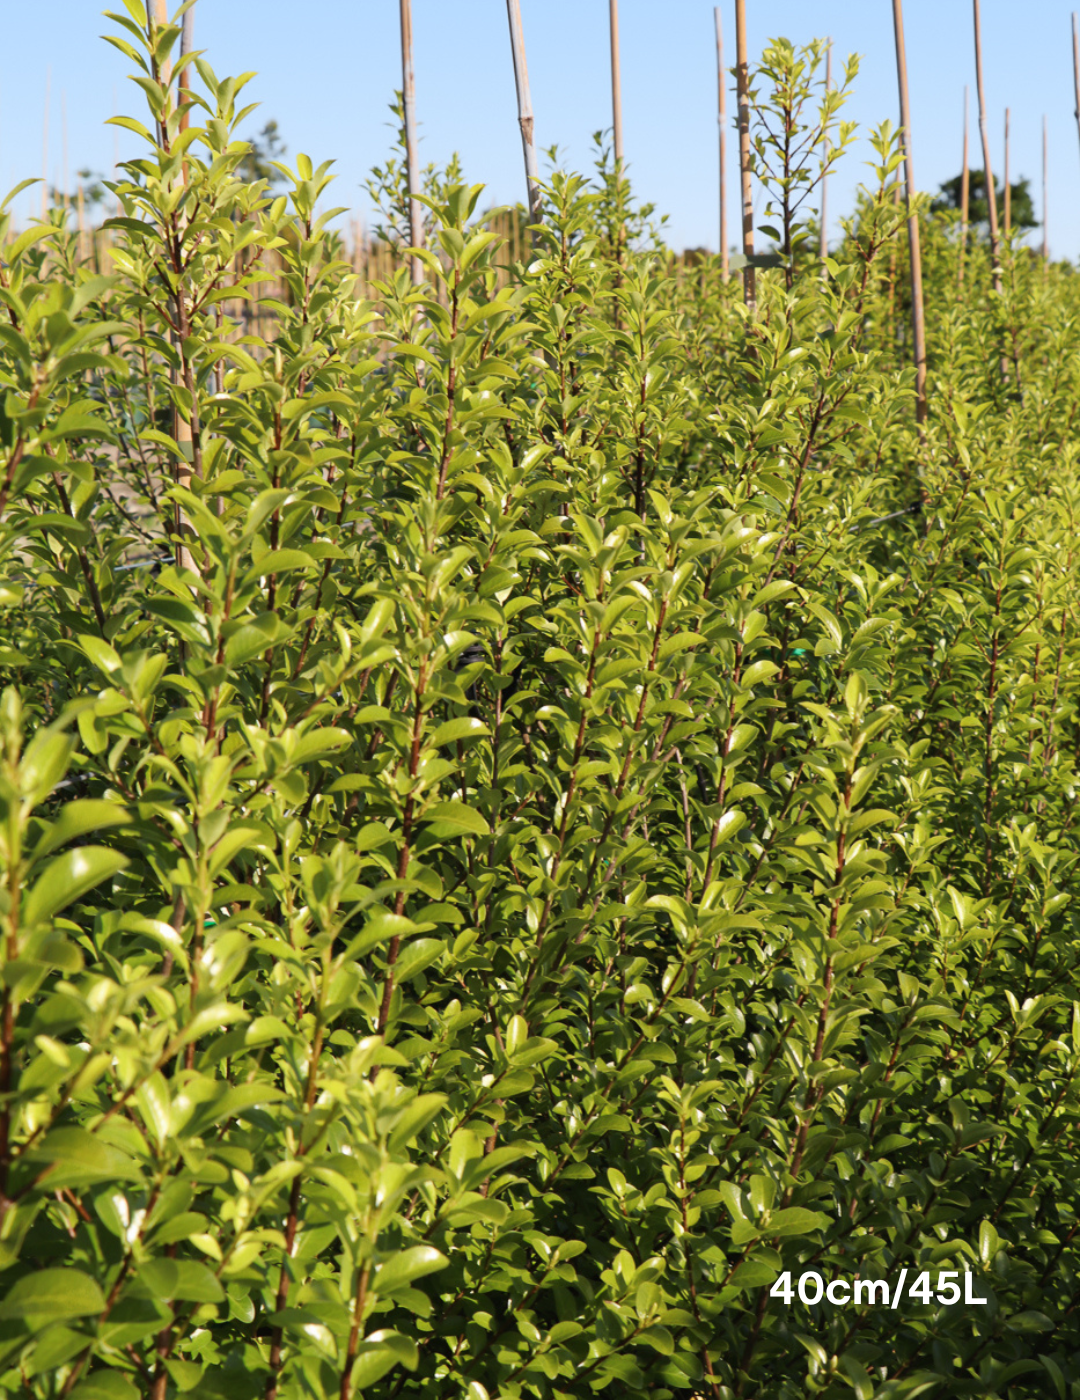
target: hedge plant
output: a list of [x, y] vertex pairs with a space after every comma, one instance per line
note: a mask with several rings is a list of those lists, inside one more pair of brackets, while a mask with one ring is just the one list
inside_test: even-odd
[[[932, 411], [917, 431], [907, 350], [904, 215], [891, 198], [900, 148], [887, 123], [841, 246], [820, 266], [804, 233], [823, 145], [851, 138], [820, 84], [823, 47], [771, 43], [754, 78], [758, 171], [783, 220], [780, 269], [759, 274], [754, 312], [714, 260], [674, 261], [604, 153], [593, 177], [552, 171], [530, 259], [508, 268], [477, 187], [432, 173], [422, 286], [403, 268], [364, 301], [321, 201], [331, 173], [301, 155], [277, 197], [242, 178], [243, 85], [191, 57], [188, 121], [179, 105], [178, 22], [159, 28], [128, 0], [110, 36], [138, 71], [143, 154], [122, 168], [109, 269], [96, 276], [60, 213], [15, 235], [9, 198], [0, 221], [0, 878], [0, 1387], [37, 1398], [527, 1397], [1074, 1396], [1080, 1393], [1076, 856], [1078, 720], [1078, 280], [1013, 246], [1000, 297], [976, 248], [957, 296], [955, 224], [926, 218]], [[809, 1271], [854, 1281], [966, 1272], [978, 1304], [784, 1302], [771, 1287]], [[286, 264], [272, 335], [249, 334], [234, 308], [270, 277], [271, 252]], [[381, 180], [397, 228], [400, 164]], [[794, 165], [783, 132], [807, 135]]]

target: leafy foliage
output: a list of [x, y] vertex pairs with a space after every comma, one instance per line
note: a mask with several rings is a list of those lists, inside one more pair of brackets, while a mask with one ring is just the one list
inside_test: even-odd
[[[187, 131], [160, 76], [180, 29], [149, 27], [138, 0], [112, 21], [149, 105], [144, 155], [124, 168], [111, 275], [94, 277], [57, 220], [13, 237], [4, 206], [0, 335], [0, 669], [0, 1384], [31, 1397], [497, 1397], [1067, 1395], [1080, 1383], [1076, 1163], [1080, 1034], [1075, 890], [1078, 720], [1076, 279], [1010, 252], [1000, 297], [976, 249], [959, 303], [950, 229], [926, 224], [933, 390], [925, 433], [916, 432], [904, 342], [903, 212], [893, 203], [896, 134], [878, 129], [871, 178], [834, 259], [803, 267], [792, 235], [750, 314], [714, 260], [676, 267], [604, 156], [595, 180], [554, 171], [532, 259], [499, 277], [499, 242], [475, 215], [482, 189], [451, 181], [433, 197], [424, 286], [403, 270], [364, 302], [317, 205], [330, 175], [301, 154], [279, 197], [242, 178], [240, 80], [220, 80], [200, 57]], [[903, 1270], [972, 1270], [984, 1306], [777, 1303], [768, 1291], [782, 1271], [895, 1281]], [[264, 252], [280, 252], [289, 288], [270, 342], [241, 334], [229, 311], [265, 275]], [[806, 77], [796, 50], [776, 44], [754, 82], [772, 113]]]

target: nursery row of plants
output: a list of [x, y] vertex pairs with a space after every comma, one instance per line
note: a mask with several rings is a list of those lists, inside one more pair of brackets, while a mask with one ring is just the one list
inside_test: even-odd
[[[112, 37], [138, 70], [143, 154], [123, 167], [108, 275], [83, 265], [62, 214], [16, 234], [5, 205], [0, 283], [0, 1389], [45, 1400], [537, 1397], [1080, 1396], [1077, 835], [1080, 653], [1077, 450], [1080, 279], [1010, 243], [997, 294], [983, 241], [971, 232], [960, 286], [958, 224], [921, 201], [929, 354], [929, 419], [915, 424], [904, 211], [891, 198], [901, 148], [886, 123], [841, 243], [824, 263], [813, 253], [813, 182], [849, 139], [821, 82], [824, 47], [771, 43], [752, 79], [757, 165], [782, 266], [758, 273], [755, 306], [710, 258], [683, 276], [603, 149], [592, 176], [550, 173], [530, 254], [509, 267], [478, 186], [430, 180], [422, 284], [405, 267], [360, 301], [327, 205], [330, 168], [299, 157], [281, 196], [241, 179], [244, 79], [219, 80], [202, 56], [174, 63], [178, 34], [127, 0]], [[806, 1302], [769, 1293], [781, 1275], [894, 1281], [965, 1270], [982, 1304]], [[287, 268], [271, 342], [222, 309], [253, 294], [271, 254]], [[397, 161], [383, 173], [388, 238], [406, 216]], [[176, 105], [182, 65], [190, 74], [188, 122]], [[784, 131], [808, 137], [796, 167]]]

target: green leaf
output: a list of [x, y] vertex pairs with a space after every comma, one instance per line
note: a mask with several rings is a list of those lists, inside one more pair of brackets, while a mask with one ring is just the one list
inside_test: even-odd
[[115, 650], [106, 642], [92, 634], [80, 634], [77, 641], [84, 653], [90, 661], [107, 675], [111, 676], [121, 668], [121, 659]]
[[402, 950], [394, 969], [394, 976], [397, 983], [402, 984], [414, 977], [438, 959], [446, 948], [443, 940], [431, 938], [418, 938], [410, 941]]
[[428, 829], [431, 834], [444, 839], [470, 835], [486, 836], [490, 834], [490, 828], [482, 815], [464, 803], [456, 801], [434, 803], [422, 815], [422, 820], [428, 824]]
[[120, 852], [103, 847], [88, 846], [73, 849], [50, 861], [38, 878], [23, 906], [23, 920], [28, 926], [51, 919], [61, 910], [128, 866], [128, 859]]
[[371, 1286], [376, 1293], [385, 1296], [409, 1284], [417, 1278], [447, 1266], [448, 1260], [440, 1251], [431, 1246], [413, 1246], [395, 1254], [375, 1272]]
[[23, 1319], [33, 1331], [53, 1322], [101, 1313], [105, 1306], [105, 1298], [97, 1282], [88, 1275], [75, 1268], [47, 1268], [25, 1276], [12, 1287], [0, 1303], [0, 1320]]
[[124, 1374], [116, 1370], [99, 1369], [82, 1380], [70, 1393], [70, 1400], [139, 1400], [139, 1392]]
[[152, 1297], [168, 1302], [177, 1301], [199, 1303], [217, 1303], [224, 1299], [224, 1290], [212, 1271], [206, 1266], [194, 1260], [159, 1258], [147, 1261], [139, 1268], [137, 1276], [139, 1283], [148, 1290]]
[[34, 851], [35, 860], [89, 832], [125, 823], [131, 820], [130, 814], [125, 807], [116, 802], [92, 799], [79, 799], [65, 805], [57, 819], [46, 829]]
[[449, 720], [438, 726], [431, 738], [431, 744], [436, 747], [471, 739], [488, 736], [490, 731], [481, 721], [470, 717], [462, 717]]
[[125, 1153], [82, 1128], [73, 1126], [54, 1129], [25, 1152], [26, 1160], [35, 1164], [35, 1175], [41, 1174], [40, 1189], [50, 1195], [64, 1187], [78, 1188], [101, 1183], [122, 1180], [142, 1180], [141, 1172]]

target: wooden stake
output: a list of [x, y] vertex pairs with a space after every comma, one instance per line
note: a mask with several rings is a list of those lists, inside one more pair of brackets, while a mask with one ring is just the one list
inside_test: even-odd
[[[828, 132], [826, 131], [823, 149], [821, 187], [820, 232], [820, 257], [823, 264], [826, 258], [828, 250], [827, 229], [827, 182], [826, 165], [829, 149]], [[825, 90], [827, 96], [831, 89], [831, 61], [832, 43], [831, 38], [827, 40]]]
[[[168, 23], [168, 0], [152, 0], [151, 15], [155, 29], [164, 28]], [[172, 72], [171, 58], [165, 60], [160, 69], [159, 77], [162, 84], [167, 88], [171, 82]], [[166, 112], [170, 109], [167, 105]]]
[[[898, 350], [900, 342], [899, 329], [896, 313], [897, 263], [896, 238], [890, 240], [889, 287], [888, 342], [894, 350]], [[895, 209], [899, 209], [902, 180], [898, 171], [894, 179], [892, 201]]]
[[927, 419], [925, 327], [923, 300], [921, 254], [918, 217], [914, 207], [915, 188], [902, 8], [902, 0], [893, 0], [893, 12], [907, 204], [912, 304], [913, 355], [916, 372], [916, 418], [921, 430]]
[[718, 5], [714, 10], [717, 53], [718, 95], [719, 159], [719, 236], [722, 280], [726, 283], [729, 279], [729, 264], [726, 207], [726, 75], [724, 71], [721, 14]]
[[[736, 14], [736, 65], [742, 213], [743, 253], [748, 260], [753, 256], [754, 247], [753, 230], [753, 205], [750, 166], [750, 138], [749, 83], [745, 12], [745, 0], [735, 0]], [[743, 270], [744, 302], [752, 311], [756, 305], [756, 288], [754, 267], [748, 261]]]
[[969, 154], [969, 87], [965, 84], [964, 96], [963, 161], [961, 181], [961, 219], [960, 223], [961, 237], [958, 264], [958, 287], [962, 288], [968, 228], [970, 187]]
[[41, 219], [44, 223], [47, 216], [48, 186], [48, 142], [51, 72], [51, 66], [47, 66], [46, 75], [45, 102], [43, 125], [43, 164], [41, 206]]
[[1080, 134], [1080, 42], [1078, 42], [1077, 13], [1073, 11], [1072, 18], [1072, 34], [1074, 81], [1074, 114], [1077, 122], [1078, 134]]
[[1042, 258], [1045, 272], [1048, 265], [1049, 256], [1048, 249], [1048, 164], [1047, 119], [1044, 113], [1043, 121], [1042, 144], [1042, 204], [1043, 208], [1042, 251]]
[[[187, 130], [189, 125], [190, 64], [185, 64], [180, 73], [178, 101], [182, 104], [180, 126], [181, 131]], [[182, 19], [182, 26], [180, 50], [180, 57], [183, 58], [194, 50], [193, 38], [194, 4], [185, 13]], [[186, 158], [183, 164], [183, 180], [186, 187], [188, 181], [188, 163]], [[222, 372], [222, 367], [219, 361], [219, 377]]]
[[614, 156], [617, 174], [621, 180], [623, 169], [623, 147], [618, 16], [618, 0], [609, 0], [611, 66]]
[[66, 216], [68, 206], [69, 170], [68, 161], [68, 147], [66, 109], [66, 89], [61, 89], [62, 155], [62, 186], [61, 190], [62, 206]]
[[1010, 177], [1010, 109], [1006, 106], [1005, 113], [1004, 154], [1004, 195], [1003, 218], [1004, 233], [1007, 242], [1011, 227], [1011, 200]]
[[534, 224], [540, 221], [540, 191], [534, 132], [534, 123], [519, 0], [506, 0], [511, 39], [518, 109], [518, 118], [521, 134], [525, 167], [530, 218]]
[[973, 5], [977, 92], [979, 108], [979, 122], [983, 148], [985, 185], [988, 205], [993, 288], [995, 292], [1001, 293], [1002, 284], [995, 184], [992, 173], [982, 71], [981, 32], [979, 0], [973, 0]]
[[[424, 239], [421, 207], [418, 197], [420, 187], [415, 118], [415, 89], [412, 50], [411, 0], [400, 0], [400, 17], [403, 83], [403, 101], [409, 198], [410, 243], [413, 248], [422, 248]], [[423, 281], [423, 265], [420, 258], [414, 255], [410, 258], [412, 283], [416, 285]]]

